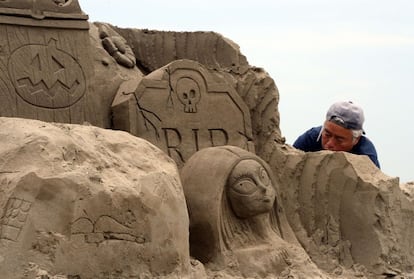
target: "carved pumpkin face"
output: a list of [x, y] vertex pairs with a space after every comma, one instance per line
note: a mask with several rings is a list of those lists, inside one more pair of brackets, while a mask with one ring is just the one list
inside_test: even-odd
[[34, 106], [55, 109], [70, 107], [82, 98], [85, 93], [86, 84], [84, 74], [81, 67], [71, 55], [57, 48], [55, 40], [47, 45], [25, 45], [15, 50], [11, 55], [9, 62], [9, 73], [18, 94], [24, 101]]

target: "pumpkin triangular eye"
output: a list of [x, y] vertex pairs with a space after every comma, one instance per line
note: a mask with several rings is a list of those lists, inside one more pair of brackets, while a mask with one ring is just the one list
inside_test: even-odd
[[60, 71], [62, 71], [66, 68], [53, 56], [52, 57], [52, 61], [53, 61], [52, 65], [52, 69], [54, 73], [56, 73]]
[[37, 70], [41, 71], [42, 70], [41, 68], [41, 64], [39, 54], [36, 54], [36, 55], [32, 60], [30, 65]]

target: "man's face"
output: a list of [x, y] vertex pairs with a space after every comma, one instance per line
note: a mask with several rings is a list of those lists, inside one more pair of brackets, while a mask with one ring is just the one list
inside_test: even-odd
[[355, 144], [357, 144], [359, 139], [354, 139], [353, 135], [351, 130], [347, 129], [327, 120], [324, 124], [322, 135], [322, 145], [323, 149], [327, 150], [336, 151], [345, 151], [347, 152], [351, 150]]

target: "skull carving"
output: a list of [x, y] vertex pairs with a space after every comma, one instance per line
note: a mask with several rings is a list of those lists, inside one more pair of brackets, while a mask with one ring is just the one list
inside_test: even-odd
[[54, 3], [60, 7], [62, 7], [66, 5], [70, 4], [71, 0], [53, 0]]
[[176, 90], [177, 88], [177, 95], [180, 101], [184, 106], [184, 112], [187, 113], [197, 113], [197, 105], [200, 101], [201, 98], [200, 89], [198, 85], [193, 79], [186, 77], [178, 80]]

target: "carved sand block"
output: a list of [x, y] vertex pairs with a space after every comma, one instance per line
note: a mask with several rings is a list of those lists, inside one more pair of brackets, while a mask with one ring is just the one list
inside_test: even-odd
[[113, 121], [115, 129], [122, 129], [151, 142], [167, 153], [180, 167], [195, 152], [207, 147], [227, 145], [233, 145], [254, 152], [249, 111], [247, 107], [235, 90], [221, 77], [217, 74], [209, 71], [199, 63], [189, 60], [177, 60], [153, 72], [141, 80], [127, 82], [121, 86], [113, 103]]
[[[305, 252], [300, 248], [285, 217], [277, 184], [267, 164], [257, 156], [240, 148], [231, 146], [222, 146], [203, 149], [192, 156], [181, 170], [181, 176], [190, 218], [190, 254], [213, 270], [223, 270], [231, 266], [236, 270], [240, 270], [242, 276], [251, 277], [265, 277], [270, 274], [277, 275], [288, 269], [290, 265], [300, 257], [308, 259]], [[310, 270], [317, 268], [309, 261], [304, 261], [300, 263]]]
[[[142, 189], [142, 195], [154, 195], [151, 201], [145, 201], [136, 194], [134, 190], [124, 188], [114, 195], [106, 191], [98, 190], [92, 182], [84, 188], [70, 179], [42, 179], [32, 172], [20, 179], [13, 191], [1, 199], [8, 197], [0, 217], [0, 253], [8, 256], [2, 264], [6, 264], [8, 268], [0, 268], [5, 278], [22, 278], [18, 275], [11, 277], [13, 267], [28, 271], [27, 261], [35, 263], [50, 274], [61, 274], [91, 278], [107, 278], [105, 274], [115, 274], [116, 270], [124, 270], [122, 274], [135, 275], [154, 272], [164, 274], [178, 272], [184, 258], [182, 254], [185, 250], [175, 249], [163, 241], [171, 240], [171, 234], [159, 235], [158, 230], [166, 232], [172, 228], [163, 219], [163, 213], [152, 214], [147, 210], [155, 210], [154, 202], [159, 203], [157, 195], [161, 193], [163, 201], [173, 205], [172, 195], [166, 187], [179, 187], [179, 182], [166, 174], [157, 178], [154, 176], [146, 178], [146, 182], [155, 189]], [[188, 228], [182, 227], [183, 231]]]
[[88, 16], [81, 11], [77, 1], [51, 0], [43, 1], [0, 1], [0, 116], [6, 116], [36, 119], [50, 122], [81, 123], [85, 121], [94, 123], [95, 114], [92, 107], [88, 107], [89, 85], [93, 75], [93, 69], [89, 53]]
[[[0, 118], [1, 157], [0, 176], [0, 278], [16, 279], [23, 278], [38, 278], [40, 270], [52, 278], [153, 278], [165, 276], [171, 278], [186, 278], [190, 270], [188, 234], [188, 215], [178, 171], [174, 162], [163, 152], [148, 142], [124, 132], [100, 129], [93, 126], [62, 124], [51, 124], [39, 121], [13, 118]], [[9, 135], [12, 126], [16, 126], [13, 135]]]
[[[388, 176], [379, 170], [367, 157], [343, 152], [331, 152], [326, 151], [308, 153], [302, 167], [298, 168], [301, 172], [297, 187], [292, 183], [288, 184], [297, 197], [299, 205], [294, 213], [287, 207], [285, 211], [293, 217], [297, 214], [306, 233], [297, 233], [298, 237], [310, 254], [318, 260], [318, 265], [326, 269], [336, 260], [344, 266], [349, 267], [355, 264], [362, 264], [368, 270], [379, 276], [383, 274], [392, 274], [396, 272], [412, 272], [414, 258], [412, 241], [414, 237], [414, 204], [400, 188], [398, 178]], [[312, 240], [312, 245], [306, 238]], [[320, 173], [324, 175], [314, 175]]]

